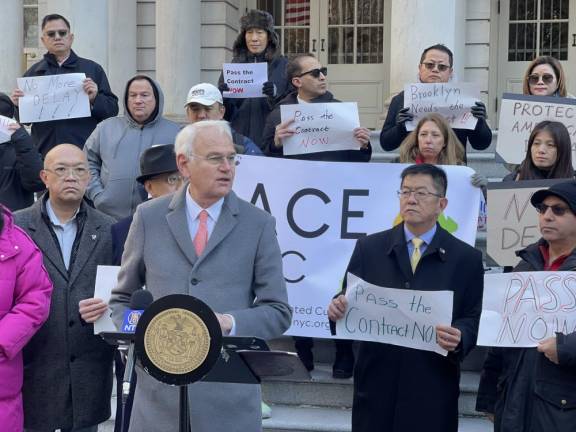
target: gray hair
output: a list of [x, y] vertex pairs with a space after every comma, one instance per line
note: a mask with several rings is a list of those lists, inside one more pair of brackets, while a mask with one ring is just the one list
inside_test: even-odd
[[219, 134], [224, 135], [229, 138], [232, 143], [232, 134], [230, 126], [228, 122], [223, 120], [205, 120], [188, 125], [181, 130], [176, 137], [175, 144], [175, 151], [176, 155], [182, 154], [187, 157], [194, 152], [194, 144], [197, 138], [197, 135], [203, 130], [212, 128], [216, 130]]

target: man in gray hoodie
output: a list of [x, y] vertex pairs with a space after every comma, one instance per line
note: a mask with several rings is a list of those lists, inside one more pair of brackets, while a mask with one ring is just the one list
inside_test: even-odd
[[124, 97], [125, 113], [123, 117], [109, 118], [99, 124], [86, 142], [84, 149], [87, 155], [92, 178], [85, 195], [92, 201], [97, 209], [119, 220], [132, 215], [137, 207], [146, 197], [146, 193], [136, 180], [139, 175], [139, 159], [143, 151], [155, 144], [173, 144], [181, 126], [163, 117], [163, 94], [158, 84], [148, 76], [138, 75], [128, 80]]

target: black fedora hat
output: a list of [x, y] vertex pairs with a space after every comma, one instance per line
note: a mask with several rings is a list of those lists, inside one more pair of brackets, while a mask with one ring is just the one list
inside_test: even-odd
[[140, 176], [135, 179], [142, 184], [147, 180], [158, 175], [178, 171], [173, 144], [169, 144], [165, 145], [155, 145], [145, 150], [140, 157]]
[[576, 180], [571, 180], [552, 185], [551, 188], [539, 190], [532, 195], [531, 200], [532, 205], [536, 207], [540, 204], [549, 196], [556, 196], [566, 202], [571, 209], [572, 213], [576, 214]]

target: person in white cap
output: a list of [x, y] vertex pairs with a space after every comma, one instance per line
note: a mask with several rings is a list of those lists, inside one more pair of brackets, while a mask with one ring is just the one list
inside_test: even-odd
[[[221, 120], [224, 118], [225, 110], [221, 93], [214, 85], [207, 83], [201, 83], [194, 86], [189, 90], [185, 106], [187, 118], [190, 124], [205, 120]], [[238, 154], [259, 155], [263, 154], [259, 147], [249, 138], [232, 129], [232, 136], [234, 145]]]

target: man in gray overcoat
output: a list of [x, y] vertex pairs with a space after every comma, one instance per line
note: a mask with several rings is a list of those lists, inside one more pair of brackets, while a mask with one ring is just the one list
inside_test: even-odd
[[[290, 325], [291, 316], [282, 270], [281, 255], [275, 232], [275, 221], [269, 214], [240, 199], [231, 191], [238, 157], [235, 152], [229, 127], [226, 122], [205, 120], [186, 127], [178, 135], [176, 141], [176, 161], [181, 174], [190, 181], [172, 195], [151, 200], [138, 206], [126, 243], [117, 288], [113, 291], [110, 303], [116, 325], [121, 325], [124, 310], [129, 305], [131, 293], [145, 285], [156, 299], [169, 294], [190, 294], [207, 303], [216, 313], [224, 335], [253, 336], [268, 339], [280, 336]], [[193, 432], [236, 431], [261, 431], [261, 394], [259, 385], [211, 383], [198, 382], [189, 386], [191, 424]], [[130, 426], [131, 432], [178, 431], [178, 388], [162, 384], [138, 369], [138, 379]]]
[[15, 213], [15, 222], [27, 232], [43, 253], [45, 266], [54, 285], [49, 318], [24, 349], [24, 377], [23, 394], [25, 417], [25, 428], [27, 432], [60, 430], [64, 432], [96, 432], [98, 424], [111, 417], [110, 402], [112, 386], [112, 369], [114, 349], [93, 333], [93, 322], [107, 310], [107, 306], [102, 300], [93, 298], [97, 265], [108, 265], [112, 264], [111, 229], [113, 219], [91, 208], [82, 201], [90, 176], [86, 157], [82, 150], [72, 144], [60, 144], [47, 153], [40, 176], [48, 192], [30, 207]]

